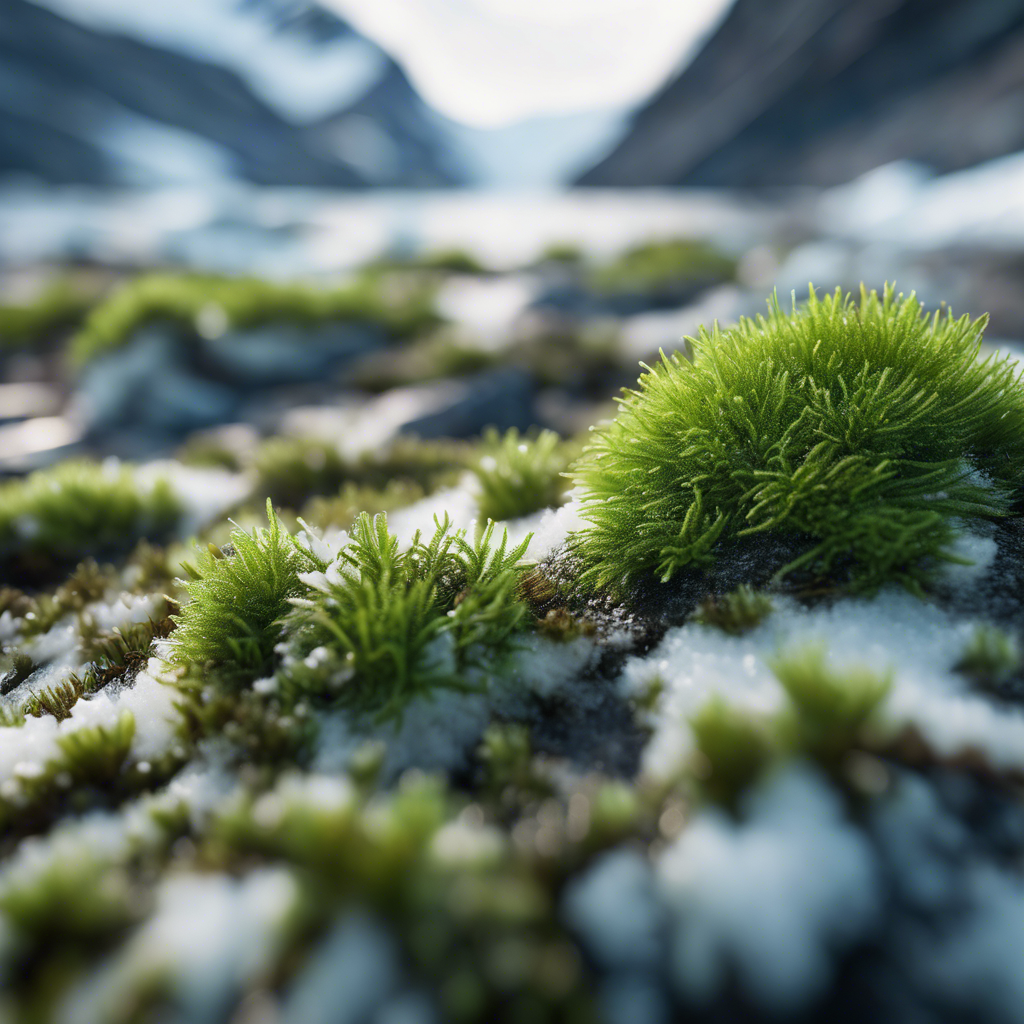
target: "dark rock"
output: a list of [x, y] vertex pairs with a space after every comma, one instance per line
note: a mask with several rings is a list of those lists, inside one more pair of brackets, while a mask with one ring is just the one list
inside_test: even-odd
[[459, 383], [458, 387], [451, 389], [451, 399], [445, 406], [408, 422], [401, 429], [403, 433], [412, 433], [424, 438], [452, 437], [457, 438], [476, 436], [489, 426], [504, 431], [513, 427], [524, 431], [538, 422], [534, 406], [535, 385], [531, 376], [524, 372], [511, 369], [504, 369], [483, 374]]
[[583, 176], [580, 183], [598, 186], [672, 185], [752, 187], [799, 184], [834, 184], [847, 181], [872, 168], [897, 159], [914, 159], [938, 171], [950, 171], [1024, 148], [1024, 0], [999, 0], [981, 4], [967, 0], [783, 0], [768, 5], [756, 0], [739, 0], [695, 60], [636, 115], [628, 132], [611, 154]]

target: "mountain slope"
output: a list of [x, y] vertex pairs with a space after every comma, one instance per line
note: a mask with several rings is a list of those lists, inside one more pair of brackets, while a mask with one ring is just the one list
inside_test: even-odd
[[585, 185], [639, 185], [755, 186], [840, 183], [880, 164], [902, 157], [921, 161], [942, 172], [1024, 148], [1024, 0], [860, 0], [853, 4], [840, 0], [739, 0], [692, 63], [639, 111], [618, 147], [579, 180]]
[[[112, 184], [232, 174], [260, 184], [345, 187], [378, 184], [371, 161], [352, 162], [323, 144], [320, 126], [293, 122], [254, 92], [248, 82], [234, 70], [124, 35], [79, 24], [26, 0], [5, 0], [0, 35], [0, 174], [23, 171], [48, 181]], [[427, 137], [429, 121], [424, 126], [416, 135], [394, 123], [380, 126], [399, 159], [387, 173], [387, 183], [444, 185], [458, 180], [455, 171], [444, 164], [444, 139]], [[401, 72], [382, 54], [383, 78]], [[332, 25], [315, 21], [311, 24], [321, 35]], [[254, 9], [252, 17], [266, 16]]]

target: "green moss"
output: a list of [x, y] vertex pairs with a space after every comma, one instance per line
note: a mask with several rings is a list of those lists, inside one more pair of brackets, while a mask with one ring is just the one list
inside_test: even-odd
[[341, 566], [334, 566], [310, 594], [293, 602], [297, 607], [287, 623], [295, 638], [293, 655], [284, 668], [283, 687], [297, 697], [312, 696], [384, 718], [398, 715], [410, 699], [439, 687], [466, 688], [473, 685], [466, 671], [494, 662], [508, 646], [510, 639], [525, 624], [526, 608], [516, 597], [520, 561], [528, 542], [508, 551], [505, 538], [493, 543], [493, 523], [471, 545], [462, 531], [452, 531], [446, 518], [428, 542], [417, 537], [405, 551], [389, 531], [384, 513], [372, 518], [364, 512], [355, 524], [351, 543], [341, 550]]
[[94, 309], [71, 342], [70, 355], [80, 365], [127, 342], [138, 328], [154, 321], [170, 321], [189, 334], [206, 335], [233, 328], [244, 328], [279, 322], [310, 326], [333, 322], [360, 322], [378, 325], [397, 337], [421, 331], [438, 322], [433, 312], [431, 291], [421, 286], [404, 290], [404, 294], [394, 295], [380, 275], [369, 275], [345, 287], [323, 288], [300, 284], [280, 284], [253, 278], [155, 274], [131, 281]]
[[426, 337], [415, 340], [400, 348], [369, 354], [355, 367], [348, 378], [354, 386], [379, 394], [395, 387], [416, 385], [426, 381], [467, 376], [490, 368], [501, 362], [501, 356], [465, 341], [452, 329], [442, 328]]
[[863, 740], [865, 728], [891, 688], [891, 674], [881, 675], [868, 668], [855, 665], [836, 670], [827, 664], [823, 646], [807, 646], [796, 651], [778, 656], [771, 663], [771, 667], [790, 699], [793, 714], [781, 727], [790, 734], [796, 749], [829, 767], [836, 766], [847, 752]]
[[60, 721], [70, 718], [73, 707], [86, 691], [86, 684], [76, 675], [72, 675], [69, 679], [49, 687], [45, 687], [31, 694], [23, 707], [23, 714], [35, 717], [50, 715]]
[[578, 264], [584, 261], [584, 251], [578, 244], [567, 241], [555, 241], [545, 246], [540, 257], [541, 262], [553, 262], [571, 264]]
[[98, 725], [80, 728], [58, 737], [57, 741], [63, 759], [55, 765], [60, 772], [68, 772], [73, 782], [86, 782], [97, 784], [109, 781], [117, 775], [128, 756], [135, 733], [135, 720], [131, 712], [123, 711], [113, 726]]
[[965, 676], [976, 686], [982, 689], [997, 691], [1021, 670], [1023, 662], [1020, 649], [1015, 637], [1001, 629], [987, 624], [978, 625], [954, 668]]
[[484, 519], [500, 521], [521, 517], [560, 504], [567, 482], [563, 474], [569, 463], [568, 449], [553, 431], [545, 430], [533, 437], [522, 435], [514, 428], [501, 435], [492, 429], [484, 437], [483, 454], [473, 469], [479, 487], [478, 506], [480, 514]]
[[628, 250], [611, 262], [597, 269], [592, 276], [592, 283], [598, 290], [606, 292], [625, 292], [646, 294], [685, 287], [694, 280], [715, 281], [733, 279], [736, 267], [735, 261], [705, 242], [682, 239], [649, 242]]
[[807, 552], [780, 570], [780, 578], [800, 568], [852, 589], [870, 589], [893, 579], [919, 591], [940, 559], [957, 560], [948, 549], [955, 535], [954, 519], [1006, 515], [1024, 476], [1024, 403], [1012, 360], [978, 359], [983, 320], [923, 315], [919, 302], [888, 289], [883, 297], [862, 291], [859, 306], [839, 292], [786, 312], [773, 300], [767, 316], [698, 334], [693, 364], [673, 353], [641, 376], [638, 390], [624, 395], [616, 421], [598, 430], [575, 476], [585, 492], [583, 516], [592, 524], [576, 537], [576, 551], [587, 563], [582, 585], [623, 590], [652, 571], [666, 580], [685, 567], [710, 565], [723, 546], [757, 533], [785, 533], [806, 540]]
[[47, 340], [63, 329], [72, 327], [79, 323], [94, 301], [66, 279], [59, 279], [52, 282], [31, 302], [18, 305], [0, 305], [0, 350], [25, 348]]
[[302, 509], [302, 520], [320, 529], [331, 527], [348, 529], [362, 511], [374, 515], [383, 512], [390, 512], [412, 504], [426, 496], [426, 492], [420, 484], [398, 479], [390, 482], [383, 489], [363, 486], [350, 482], [345, 484], [338, 495], [331, 497], [313, 497]]
[[743, 584], [730, 593], [720, 596], [711, 596], [701, 603], [694, 616], [695, 621], [705, 625], [712, 626], [732, 635], [740, 635], [755, 628], [773, 611], [773, 605], [770, 597], [753, 589], [750, 585]]
[[[340, 488], [350, 489], [339, 495], [344, 504], [352, 493], [383, 494], [390, 490], [397, 496], [396, 488], [420, 488], [425, 495], [440, 486], [453, 484], [473, 458], [473, 449], [464, 443], [401, 438], [381, 450], [365, 452], [357, 458], [343, 458], [334, 442], [305, 437], [275, 437], [266, 440], [255, 451], [252, 467], [256, 475], [255, 493], [270, 496], [276, 504], [297, 509], [312, 498], [323, 497], [330, 501]], [[376, 511], [370, 503], [365, 508], [356, 510]]]
[[50, 469], [37, 471], [25, 478], [0, 484], [0, 561], [15, 561], [27, 571], [33, 567], [79, 560], [92, 553], [110, 553], [127, 549], [142, 536], [157, 537], [167, 533], [176, 523], [182, 510], [167, 481], [159, 480], [148, 490], [138, 486], [131, 468], [114, 463], [66, 461]]
[[191, 599], [173, 619], [177, 626], [169, 638], [170, 660], [178, 664], [199, 663], [226, 668], [243, 678], [252, 678], [266, 667], [281, 633], [279, 620], [289, 609], [289, 599], [303, 591], [297, 573], [316, 566], [283, 529], [268, 499], [269, 530], [254, 528], [250, 534], [238, 528], [231, 533], [231, 550], [225, 551], [212, 547], [199, 551], [196, 561], [182, 566], [189, 578], [180, 582]]
[[254, 465], [257, 475], [256, 493], [268, 496], [277, 504], [298, 508], [311, 497], [336, 491], [346, 479], [349, 470], [336, 445], [324, 440], [301, 437], [278, 436], [266, 439], [255, 452]]
[[777, 753], [777, 741], [771, 725], [762, 719], [731, 707], [719, 697], [708, 702], [690, 719], [698, 760], [696, 773], [705, 794], [711, 799], [733, 809], [744, 791], [762, 776]]

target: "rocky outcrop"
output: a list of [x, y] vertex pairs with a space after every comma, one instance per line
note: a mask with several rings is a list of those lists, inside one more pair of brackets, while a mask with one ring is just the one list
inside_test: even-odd
[[580, 183], [599, 186], [674, 185], [754, 187], [799, 184], [834, 185], [894, 159], [914, 159], [943, 173], [1024, 148], [1024, 0], [861, 0], [857, 4], [836, 0], [739, 0], [694, 60], [635, 116], [631, 128], [610, 155], [583, 176]]

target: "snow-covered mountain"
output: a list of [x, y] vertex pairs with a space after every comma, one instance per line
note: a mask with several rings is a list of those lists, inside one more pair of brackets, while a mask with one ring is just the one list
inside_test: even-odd
[[178, 0], [174, 3], [126, 3], [122, 0], [0, 0], [0, 177], [23, 174], [48, 182], [99, 184], [161, 184], [210, 180], [233, 176], [261, 184], [332, 187], [391, 186], [441, 186], [462, 183], [467, 176], [441, 118], [422, 102], [398, 65], [372, 42], [316, 4], [286, 0]]

